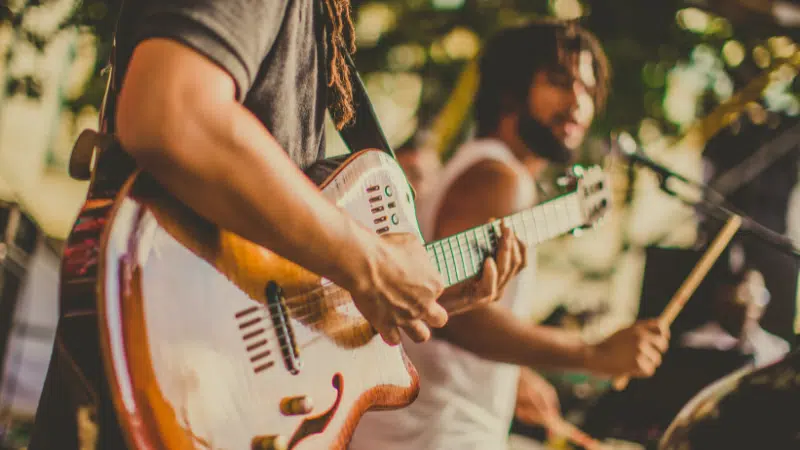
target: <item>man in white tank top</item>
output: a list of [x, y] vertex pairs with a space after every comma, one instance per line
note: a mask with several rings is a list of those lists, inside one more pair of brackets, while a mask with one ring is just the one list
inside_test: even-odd
[[[545, 423], [558, 414], [558, 401], [552, 387], [519, 366], [591, 371], [598, 375], [643, 377], [653, 374], [667, 345], [667, 332], [650, 320], [619, 331], [601, 343], [591, 345], [561, 330], [535, 325], [527, 321], [535, 295], [533, 254], [529, 254], [526, 260], [532, 262], [507, 284], [499, 302], [450, 318], [448, 324], [427, 343], [418, 345], [404, 340], [405, 349], [419, 373], [421, 390], [417, 400], [406, 409], [367, 413], [362, 419], [351, 442], [352, 450], [501, 450], [507, 448], [508, 433], [517, 402], [518, 387], [530, 394], [520, 416]], [[569, 162], [574, 149], [581, 144], [594, 117], [595, 105], [603, 106], [608, 83], [607, 59], [593, 35], [577, 26], [549, 20], [503, 31], [486, 44], [480, 63], [481, 76], [476, 100], [477, 138], [463, 145], [439, 174], [437, 184], [431, 188], [418, 208], [421, 229], [427, 241], [447, 236], [534, 205], [536, 201], [534, 177], [551, 162]]]

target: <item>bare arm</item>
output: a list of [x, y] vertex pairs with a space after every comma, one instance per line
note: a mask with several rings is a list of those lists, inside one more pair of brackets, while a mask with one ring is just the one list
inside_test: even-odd
[[488, 360], [544, 369], [583, 370], [587, 368], [591, 351], [590, 347], [575, 335], [553, 327], [539, 326], [517, 319], [507, 308], [494, 304], [478, 310], [452, 317], [444, 328], [437, 331], [437, 335], [458, 346]]
[[[450, 318], [445, 328], [436, 331], [438, 336], [485, 359], [531, 367], [552, 369], [585, 370], [604, 375], [611, 375], [631, 373], [635, 376], [649, 375], [660, 362], [660, 352], [666, 348], [666, 339], [655, 324], [643, 323], [621, 331], [597, 345], [588, 345], [574, 333], [550, 327], [540, 326], [517, 318], [506, 308], [497, 303]], [[476, 165], [465, 173], [453, 186], [445, 199], [437, 221], [437, 236], [447, 235], [475, 226], [491, 218], [509, 215], [526, 206], [523, 199], [518, 198], [518, 181], [514, 173], [499, 164], [487, 162]]]
[[[506, 308], [495, 303], [451, 318], [446, 326], [438, 331], [437, 335], [481, 357], [501, 362], [544, 368], [576, 369], [585, 366], [588, 348], [581, 340], [553, 328], [538, 327], [517, 318]], [[485, 161], [477, 164], [461, 176], [448, 192], [438, 215], [436, 231], [437, 237], [450, 235], [486, 222], [492, 218], [504, 217], [530, 205], [524, 204], [528, 199], [519, 198], [519, 181], [516, 174], [504, 165], [491, 161]]]
[[[204, 217], [334, 282], [356, 294], [376, 296], [376, 286], [391, 290], [405, 278], [418, 276], [419, 290], [385, 299], [390, 309], [417, 295], [422, 304], [408, 305], [404, 319], [433, 318], [441, 325], [447, 317], [424, 290], [440, 292], [442, 284], [427, 273], [438, 275], [432, 267], [396, 267], [398, 256], [386, 242], [359, 225], [328, 201], [294, 164], [282, 148], [258, 120], [235, 100], [236, 86], [229, 74], [201, 55], [171, 40], [151, 39], [141, 43], [135, 50], [126, 75], [118, 103], [117, 128], [121, 144], [136, 160], [174, 195]], [[385, 271], [393, 266], [397, 274], [393, 281]], [[406, 262], [417, 260], [406, 257]]]

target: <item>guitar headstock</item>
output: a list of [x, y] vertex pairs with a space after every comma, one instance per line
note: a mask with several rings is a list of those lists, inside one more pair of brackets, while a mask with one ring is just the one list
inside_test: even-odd
[[599, 224], [605, 216], [611, 207], [611, 198], [610, 181], [607, 174], [598, 166], [583, 167], [581, 166], [573, 166], [572, 171], [576, 181], [576, 192], [580, 206], [584, 228], [591, 228]]

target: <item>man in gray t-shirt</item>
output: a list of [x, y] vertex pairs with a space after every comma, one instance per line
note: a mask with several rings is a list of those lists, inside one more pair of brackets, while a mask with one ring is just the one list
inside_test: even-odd
[[[350, 76], [343, 54], [355, 51], [349, 0], [136, 0], [124, 5], [118, 23], [115, 87], [105, 123], [127, 154], [175, 197], [207, 219], [339, 285], [352, 294], [355, 305], [388, 344], [399, 344], [401, 330], [418, 343], [429, 339], [432, 327], [443, 327], [448, 315], [436, 301], [443, 292], [443, 281], [414, 234], [390, 234], [380, 237], [351, 219], [326, 199], [301, 171], [324, 155], [324, 119], [327, 106], [339, 128], [350, 121], [354, 113]], [[97, 334], [97, 318], [92, 301], [82, 301], [83, 310], [76, 312], [70, 305], [82, 302], [64, 298], [52, 357], [29, 450], [70, 450], [80, 448], [122, 449], [126, 447], [111, 401], [110, 389], [104, 375]], [[521, 265], [520, 244], [510, 233], [501, 239], [496, 261], [487, 260], [482, 280], [465, 282], [444, 292], [476, 304], [491, 302]]]
[[120, 72], [125, 72], [128, 59], [134, 47], [144, 40], [155, 38], [174, 39], [206, 57], [225, 70], [235, 82], [236, 97], [266, 127], [295, 163], [304, 168], [324, 155], [324, 117], [326, 110], [326, 45], [322, 34], [327, 15], [323, 12], [321, 3], [307, 0], [273, 0], [260, 2], [236, 0], [220, 1], [185, 1], [139, 0], [127, 2], [122, 9], [117, 32]]

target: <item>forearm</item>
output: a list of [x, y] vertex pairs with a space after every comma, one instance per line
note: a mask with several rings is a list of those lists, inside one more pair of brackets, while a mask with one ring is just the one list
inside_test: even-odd
[[143, 127], [142, 120], [132, 122], [126, 132], [125, 111], [121, 111], [118, 121], [122, 143], [136, 158], [137, 162], [176, 197], [205, 218], [346, 287], [358, 282], [356, 274], [368, 275], [368, 256], [377, 245], [377, 238], [358, 225], [324, 197], [293, 163], [284, 151], [258, 120], [236, 102], [219, 103], [210, 107], [191, 111], [178, 109], [162, 114], [161, 123], [156, 123], [158, 116], [151, 118], [149, 125], [167, 128], [167, 132], [150, 136], [136, 132]]
[[556, 328], [535, 325], [518, 319], [507, 309], [495, 304], [450, 318], [448, 324], [442, 329], [437, 331], [437, 335], [453, 344], [473, 353], [482, 358], [500, 362], [544, 369], [577, 370], [586, 370], [591, 348], [576, 335]]

